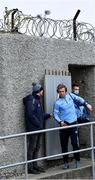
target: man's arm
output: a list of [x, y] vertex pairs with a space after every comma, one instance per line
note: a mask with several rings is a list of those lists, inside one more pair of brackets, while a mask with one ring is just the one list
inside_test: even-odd
[[55, 103], [54, 110], [54, 117], [56, 121], [57, 119], [57, 121], [60, 125], [61, 126], [65, 126], [66, 125], [63, 120], [62, 121], [59, 117], [59, 107], [57, 103]]
[[84, 100], [85, 99], [72, 93], [70, 93], [72, 97], [73, 101], [74, 99], [75, 104], [78, 104], [80, 107], [82, 105], [87, 107], [89, 110], [90, 111], [92, 111], [92, 106]]
[[90, 111], [92, 111], [93, 110], [92, 105], [91, 105], [86, 102], [85, 105], [88, 109]]
[[27, 105], [26, 109], [27, 109], [28, 118], [32, 124], [36, 126], [37, 127], [41, 126], [40, 125], [39, 119], [37, 117], [35, 113], [35, 108], [37, 108], [35, 103], [34, 105], [33, 102], [29, 101], [27, 101], [26, 107]]

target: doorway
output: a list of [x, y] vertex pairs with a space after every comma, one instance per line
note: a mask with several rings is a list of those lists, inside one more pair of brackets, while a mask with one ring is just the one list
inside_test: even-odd
[[[91, 119], [94, 120], [95, 114], [94, 106], [95, 104], [95, 66], [79, 65], [74, 65], [70, 64], [68, 67], [69, 70], [71, 74], [71, 83], [74, 84], [72, 83], [77, 83], [79, 85], [80, 89], [80, 95], [88, 102], [93, 106], [93, 113], [91, 113]], [[89, 137], [90, 129], [89, 130], [88, 126], [83, 127], [79, 128], [80, 134], [80, 146], [83, 148], [88, 147], [90, 145], [90, 141]]]

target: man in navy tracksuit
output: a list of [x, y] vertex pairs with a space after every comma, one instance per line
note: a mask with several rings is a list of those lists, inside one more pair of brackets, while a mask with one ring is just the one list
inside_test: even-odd
[[[57, 120], [62, 127], [65, 126], [77, 124], [77, 116], [75, 107], [74, 102], [76, 102], [81, 105], [85, 105], [89, 110], [92, 110], [92, 106], [90, 105], [82, 98], [73, 94], [74, 93], [67, 94], [67, 89], [65, 85], [63, 84], [59, 84], [57, 88], [57, 91], [59, 95], [59, 97], [56, 102], [55, 105], [54, 110], [54, 114], [55, 120]], [[73, 128], [64, 129], [60, 130], [60, 140], [62, 149], [62, 153], [66, 153], [68, 150], [68, 145], [69, 135], [71, 139], [71, 143], [73, 147], [73, 150], [78, 150], [79, 148], [78, 135], [78, 131], [77, 127], [73, 127]], [[80, 167], [80, 154], [78, 153], [74, 153], [76, 169]], [[63, 157], [64, 163], [64, 167], [65, 169], [69, 168], [68, 159], [68, 155], [64, 155]]]
[[[29, 95], [24, 98], [23, 97], [23, 101], [25, 108], [25, 117], [26, 127], [26, 131], [35, 131], [40, 130], [44, 128], [44, 119], [50, 118], [50, 114], [44, 114], [41, 102], [41, 96], [43, 96], [43, 89], [40, 84], [36, 83], [31, 84], [33, 85], [32, 90], [33, 90], [32, 94]], [[30, 160], [38, 158], [38, 154], [40, 146], [41, 133], [37, 133], [39, 134], [35, 134], [29, 135], [29, 143], [27, 156], [28, 160]], [[39, 167], [37, 164], [37, 162], [33, 162], [28, 164], [28, 172], [30, 173], [37, 174], [41, 172], [44, 172], [43, 168]]]
[[[77, 119], [78, 123], [85, 123], [90, 122], [90, 113], [89, 109], [85, 106], [81, 105], [80, 107], [78, 104], [75, 104], [76, 111], [77, 115]], [[72, 93], [78, 96], [80, 96], [79, 92], [80, 90], [79, 85], [76, 83], [72, 85]]]

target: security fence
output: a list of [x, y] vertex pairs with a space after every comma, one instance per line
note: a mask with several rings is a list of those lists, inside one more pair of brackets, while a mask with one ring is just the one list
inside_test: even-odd
[[19, 9], [14, 9], [8, 10], [7, 6], [5, 9], [4, 19], [4, 23], [3, 20], [0, 20], [0, 30], [3, 32], [17, 32], [23, 34], [31, 35], [40, 37], [51, 38], [62, 39], [71, 40], [75, 40], [79, 41], [81, 40], [86, 41], [95, 42], [95, 27], [94, 27], [89, 23], [81, 22], [77, 22], [76, 19], [78, 15], [80, 12], [80, 10], [79, 9], [73, 19], [69, 20], [55, 20], [48, 18], [45, 17], [47, 16], [42, 17], [41, 15], [36, 15], [38, 16], [34, 17], [30, 15], [26, 15], [22, 13], [22, 11], [17, 10]]
[[[24, 161], [11, 164], [0, 166], [0, 170], [2, 169], [14, 167], [20, 165], [25, 165], [25, 179], [29, 178], [28, 177], [28, 173], [27, 171], [28, 167], [28, 163], [37, 161], [46, 160], [51, 158], [58, 157], [64, 155], [70, 154], [78, 152], [82, 152], [91, 151], [91, 157], [92, 161], [91, 159], [92, 165], [92, 176], [94, 180], [95, 178], [94, 159], [95, 158], [94, 155], [94, 151], [95, 147], [94, 144], [94, 140], [93, 135], [94, 137], [93, 130], [95, 122], [90, 122], [88, 123], [80, 124], [68, 126], [63, 127], [59, 127], [47, 129], [36, 131], [35, 131], [24, 133], [17, 134], [5, 136], [0, 137], [0, 140], [2, 140], [14, 138], [20, 137], [24, 136], [24, 146], [25, 152], [24, 157]], [[48, 156], [42, 157], [35, 159], [27, 160], [27, 136], [31, 134], [42, 133], [44, 133], [58, 130], [70, 128], [75, 127], [80, 127], [83, 126], [89, 126], [90, 128], [90, 147], [84, 148], [79, 150], [67, 152], [68, 153], [62, 153]]]

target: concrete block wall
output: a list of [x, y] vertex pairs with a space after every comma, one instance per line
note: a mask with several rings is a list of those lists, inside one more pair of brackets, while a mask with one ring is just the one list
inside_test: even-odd
[[[22, 35], [23, 34], [9, 34], [0, 34], [0, 125], [0, 136], [12, 134], [21, 133], [25, 131], [24, 120], [24, 111], [22, 100], [24, 96], [31, 92], [31, 85], [33, 81], [39, 81], [43, 83], [44, 81], [45, 69], [68, 69], [68, 64], [77, 65], [89, 65], [87, 66], [93, 65], [93, 71], [90, 72], [90, 77], [86, 84], [90, 84], [93, 89], [93, 92], [90, 90], [91, 96], [95, 96], [95, 56], [95, 43], [78, 42], [61, 40], [53, 39], [48, 39]], [[24, 160], [24, 138], [19, 138], [16, 140], [5, 140], [0, 142], [0, 164], [2, 165], [6, 163], [15, 162]], [[95, 104], [94, 103], [95, 99], [91, 99], [91, 103]], [[93, 78], [93, 83], [91, 82]]]

